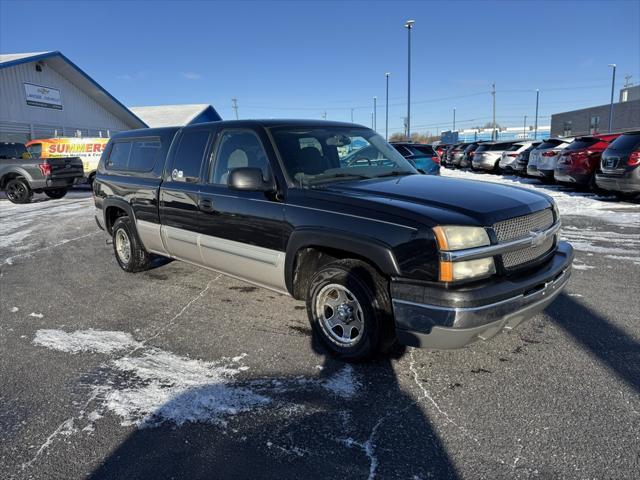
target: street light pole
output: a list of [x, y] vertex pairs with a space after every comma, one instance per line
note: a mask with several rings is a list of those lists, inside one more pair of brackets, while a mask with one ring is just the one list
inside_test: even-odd
[[453, 111], [453, 127], [452, 131], [455, 131], [456, 117], [456, 109], [454, 106]]
[[496, 98], [495, 81], [492, 85], [492, 104], [493, 102], [492, 111], [492, 140], [497, 140], [496, 129], [496, 107], [495, 96]]
[[539, 89], [536, 89], [536, 104], [535, 113], [534, 134], [534, 140], [537, 140], [538, 121], [539, 103]]
[[408, 60], [407, 95], [407, 140], [410, 141], [411, 139], [410, 118], [411, 118], [410, 114], [411, 96], [410, 98], [411, 90], [411, 31], [415, 22], [414, 20], [406, 20], [405, 27], [408, 31]]
[[615, 82], [616, 64], [609, 64], [608, 66], [613, 68], [612, 76], [611, 93], [610, 104], [609, 121], [609, 125], [608, 132], [610, 133], [612, 132], [613, 118], [613, 112], [614, 94]]
[[526, 127], [527, 115], [524, 115], [523, 133], [523, 140], [526, 140]]
[[385, 138], [388, 142], [388, 122], [389, 100], [389, 78], [390, 74], [388, 71], [386, 74], [385, 72], [386, 82], [386, 98], [385, 119]]
[[353, 112], [354, 114], [354, 108], [351, 108], [351, 123], [355, 122], [354, 121]]
[[373, 99], [374, 109], [374, 113], [373, 130], [376, 131], [377, 131], [377, 96], [374, 96]]

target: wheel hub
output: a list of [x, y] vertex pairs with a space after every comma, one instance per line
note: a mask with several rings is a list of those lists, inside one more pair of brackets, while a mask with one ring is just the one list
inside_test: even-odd
[[360, 304], [356, 297], [344, 285], [330, 284], [321, 289], [316, 297], [315, 312], [324, 333], [331, 342], [343, 347], [353, 346], [361, 339], [364, 331], [364, 315]]

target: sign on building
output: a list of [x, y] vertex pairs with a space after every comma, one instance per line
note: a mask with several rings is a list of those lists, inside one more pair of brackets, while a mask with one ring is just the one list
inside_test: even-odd
[[59, 110], [63, 109], [62, 100], [60, 90], [48, 87], [28, 83], [24, 83], [27, 105], [39, 107], [48, 108]]

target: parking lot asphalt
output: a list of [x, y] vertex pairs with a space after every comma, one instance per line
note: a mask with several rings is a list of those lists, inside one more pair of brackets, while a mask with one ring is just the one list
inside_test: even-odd
[[58, 201], [39, 196], [31, 205], [13, 205], [0, 198], [0, 477], [4, 479], [149, 478], [321, 478], [325, 479], [378, 478], [426, 479], [431, 478], [637, 478], [640, 462], [640, 205], [510, 177], [446, 171], [442, 175], [502, 182], [546, 191], [557, 199], [563, 219], [563, 236], [576, 247], [575, 268], [567, 290], [543, 313], [513, 331], [458, 351], [432, 352], [407, 348], [365, 364], [349, 365], [330, 359], [312, 340], [303, 303], [179, 262], [159, 262], [148, 272], [130, 275], [120, 270], [104, 234], [95, 225], [90, 191], [79, 190]]

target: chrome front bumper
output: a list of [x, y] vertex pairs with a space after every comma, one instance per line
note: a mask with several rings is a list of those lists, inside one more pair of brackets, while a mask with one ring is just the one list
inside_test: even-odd
[[[437, 299], [437, 303], [424, 303], [407, 299], [412, 295], [416, 297], [415, 289], [407, 294], [395, 295], [392, 285], [392, 301], [396, 323], [396, 333], [399, 343], [411, 346], [434, 349], [453, 349], [463, 347], [478, 340], [487, 340], [504, 330], [510, 330], [545, 309], [560, 293], [570, 278], [573, 255], [573, 249], [567, 242], [561, 242], [556, 253], [548, 265], [524, 278], [517, 280], [504, 280], [476, 290], [444, 291]], [[432, 289], [422, 293], [422, 298], [435, 298]], [[403, 290], [396, 288], [399, 294]]]

